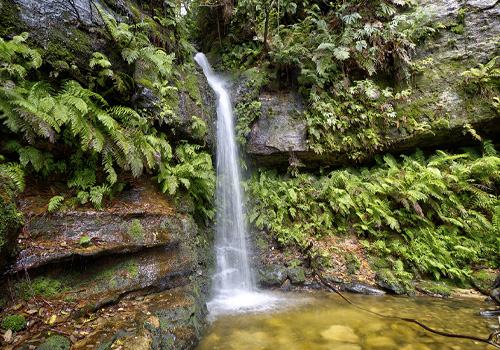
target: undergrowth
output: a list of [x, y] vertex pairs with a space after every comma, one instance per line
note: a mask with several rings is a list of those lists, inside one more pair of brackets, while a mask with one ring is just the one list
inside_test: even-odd
[[462, 279], [470, 277], [473, 265], [500, 267], [500, 261], [497, 253], [500, 242], [500, 206], [498, 194], [500, 159], [489, 141], [485, 141], [482, 155], [470, 148], [460, 154], [450, 154], [440, 150], [430, 157], [425, 157], [422, 151], [398, 159], [390, 154], [377, 158], [377, 165], [370, 168], [346, 168], [319, 175], [299, 174], [295, 177], [280, 175], [275, 171], [261, 170], [245, 183], [249, 205], [249, 221], [259, 228], [270, 230], [282, 244], [306, 247], [310, 240], [324, 236], [354, 233], [365, 239], [365, 243], [372, 254], [401, 260], [409, 271], [413, 270], [435, 278], [450, 277]]

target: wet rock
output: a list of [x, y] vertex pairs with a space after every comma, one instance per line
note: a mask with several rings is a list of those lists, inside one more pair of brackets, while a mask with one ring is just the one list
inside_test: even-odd
[[500, 288], [496, 288], [496, 289], [491, 290], [490, 294], [489, 294], [492, 299], [496, 304], [500, 305]]
[[135, 93], [131, 99], [132, 105], [135, 110], [143, 110], [147, 113], [151, 115], [158, 115], [161, 111], [161, 101], [159, 96], [155, 94], [152, 90], [144, 86], [138, 85], [137, 89]]
[[36, 348], [36, 350], [69, 350], [71, 346], [70, 340], [67, 338], [63, 336], [58, 335], [54, 335], [54, 336], [49, 337], [44, 343]]
[[287, 277], [287, 272], [285, 267], [281, 265], [274, 264], [268, 265], [257, 269], [256, 274], [258, 284], [263, 287], [277, 287], [281, 286]]
[[157, 297], [146, 300], [149, 304], [149, 311], [153, 313], [158, 319], [159, 323], [151, 322], [145, 324], [146, 329], [150, 331], [152, 342], [151, 349], [172, 350], [192, 349], [198, 341], [207, 311], [204, 301], [205, 295], [201, 294], [196, 286], [187, 286], [182, 288], [177, 289], [170, 293], [163, 293]]
[[284, 283], [281, 285], [280, 289], [283, 291], [288, 292], [292, 291], [293, 287], [289, 279], [286, 279]]
[[139, 336], [135, 335], [125, 339], [123, 342], [123, 350], [149, 350], [150, 348], [151, 340], [143, 336]]
[[[42, 1], [26, 0], [17, 0], [18, 5], [23, 9], [21, 19], [31, 26], [44, 28], [48, 28], [57, 23], [62, 24], [72, 20], [81, 22], [90, 25], [101, 21], [95, 7], [93, 7], [91, 2], [84, 0], [76, 0], [69, 3], [56, 0], [46, 0]], [[99, 0], [95, 3], [102, 8], [108, 8]]]
[[306, 137], [305, 124], [300, 118], [304, 109], [298, 96], [293, 94], [285, 93], [279, 94], [261, 93], [259, 100], [261, 103], [261, 116], [257, 122], [253, 125], [247, 146], [248, 153], [252, 155], [268, 155], [277, 152], [302, 151], [306, 151]]
[[500, 315], [500, 309], [496, 309], [498, 310], [484, 310], [479, 313], [481, 316], [485, 316], [488, 317]]
[[[52, 263], [57, 263], [72, 260], [76, 258], [94, 258], [116, 254], [129, 254], [156, 247], [176, 247], [186, 234], [194, 236], [198, 226], [189, 224], [192, 220], [188, 215], [178, 216], [175, 212], [173, 203], [163, 196], [152, 182], [145, 180], [138, 180], [130, 184], [130, 188], [119, 193], [114, 200], [105, 210], [97, 211], [90, 209], [82, 209], [68, 210], [63, 213], [45, 214], [39, 212], [50, 198], [26, 197], [21, 207], [26, 214], [33, 217], [30, 223], [30, 239], [22, 240], [23, 249], [20, 253], [12, 270], [17, 271], [39, 267]], [[93, 244], [86, 246], [79, 245], [81, 237], [88, 237]], [[51, 241], [50, 245], [46, 244], [47, 239]]]
[[342, 291], [346, 291], [349, 292], [370, 295], [381, 295], [386, 294], [384, 291], [372, 285], [363, 282], [357, 281], [353, 281], [348, 283], [342, 284], [341, 289]]

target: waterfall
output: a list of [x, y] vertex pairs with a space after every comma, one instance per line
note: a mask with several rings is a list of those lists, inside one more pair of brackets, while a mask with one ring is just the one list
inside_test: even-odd
[[203, 53], [197, 53], [194, 60], [201, 66], [209, 84], [216, 93], [218, 101], [217, 109], [216, 156], [217, 181], [216, 188], [216, 236], [215, 241], [216, 263], [216, 270], [213, 279], [213, 290], [216, 298], [208, 305], [211, 312], [216, 313], [225, 311], [252, 310], [267, 308], [275, 298], [256, 292], [250, 264], [246, 241], [246, 233], [243, 217], [242, 194], [240, 182], [241, 178], [238, 161], [238, 150], [235, 137], [232, 109], [229, 94], [225, 87], [225, 80], [214, 74], [206, 57]]
[[241, 178], [238, 162], [238, 151], [235, 136], [231, 103], [229, 94], [225, 87], [225, 80], [214, 74], [204, 54], [198, 52], [195, 57], [196, 62], [201, 66], [209, 84], [216, 93], [218, 101], [217, 110], [217, 129], [216, 136], [217, 140], [216, 161], [217, 174], [216, 195], [216, 236], [215, 241], [216, 263], [216, 270], [213, 276], [213, 285], [214, 299], [207, 304], [212, 316], [222, 313], [232, 312], [263, 311], [275, 307], [280, 298], [266, 293], [257, 292], [251, 270], [246, 240], [246, 234], [243, 216], [242, 194], [240, 182]]
[[216, 256], [216, 273], [213, 278], [214, 288], [215, 293], [229, 293], [236, 290], [250, 291], [254, 290], [247, 248], [245, 228], [243, 220], [242, 192], [240, 185], [240, 174], [238, 160], [238, 151], [235, 138], [232, 110], [229, 94], [224, 87], [225, 83], [222, 79], [214, 74], [204, 54], [198, 53], [195, 57], [196, 62], [202, 67], [209, 84], [216, 93], [218, 98], [217, 115], [217, 130], [216, 137], [217, 141], [216, 158], [217, 179], [216, 190], [216, 238], [215, 242]]

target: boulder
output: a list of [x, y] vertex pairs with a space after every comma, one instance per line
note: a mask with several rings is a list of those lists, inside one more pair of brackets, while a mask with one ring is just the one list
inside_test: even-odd
[[342, 284], [341, 286], [341, 290], [344, 291], [355, 293], [370, 295], [383, 295], [387, 293], [380, 289], [375, 286], [363, 282], [357, 281], [350, 281], [352, 282]]
[[276, 264], [270, 264], [272, 265], [267, 265], [263, 267], [257, 268], [256, 275], [257, 282], [260, 286], [265, 287], [278, 287], [282, 285], [287, 278], [287, 270], [284, 266]]

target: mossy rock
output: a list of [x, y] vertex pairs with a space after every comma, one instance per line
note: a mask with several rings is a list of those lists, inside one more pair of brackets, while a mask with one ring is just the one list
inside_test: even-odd
[[358, 273], [361, 265], [359, 260], [355, 254], [351, 252], [347, 252], [349, 253], [346, 253], [344, 258], [345, 260], [346, 270], [346, 274], [351, 275]]
[[22, 213], [18, 211], [13, 203], [4, 203], [4, 199], [2, 197], [0, 191], [0, 270], [9, 263], [10, 259], [14, 254], [13, 253], [16, 243], [16, 239], [23, 226]]
[[397, 278], [391, 270], [387, 269], [380, 269], [376, 274], [377, 285], [382, 288], [386, 290], [395, 294], [406, 294], [411, 296], [416, 294], [414, 286], [411, 281], [406, 279], [402, 280]]
[[297, 284], [304, 283], [306, 279], [305, 274], [304, 268], [300, 267], [295, 267], [291, 268], [287, 268], [287, 275], [290, 280], [291, 284]]
[[491, 289], [492, 289], [495, 282], [496, 276], [496, 274], [488, 271], [486, 270], [480, 270], [475, 272], [474, 272], [471, 278], [471, 281], [475, 288], [476, 288], [483, 293], [488, 294]]
[[446, 286], [442, 284], [440, 284], [429, 282], [419, 283], [417, 289], [418, 289], [423, 292], [428, 294], [441, 296], [446, 297], [450, 297], [451, 295], [451, 290]]
[[49, 337], [44, 343], [36, 348], [36, 350], [69, 350], [71, 346], [70, 341], [70, 340], [63, 336], [58, 335], [54, 335], [54, 336]]
[[287, 271], [285, 267], [281, 265], [273, 264], [272, 265], [268, 265], [264, 267], [257, 270], [257, 280], [260, 285], [264, 287], [277, 287], [281, 286], [287, 277]]
[[10, 329], [14, 332], [20, 331], [26, 328], [27, 324], [27, 322], [24, 316], [15, 314], [17, 315], [6, 316], [3, 321], [1, 325], [2, 328], [6, 330]]

